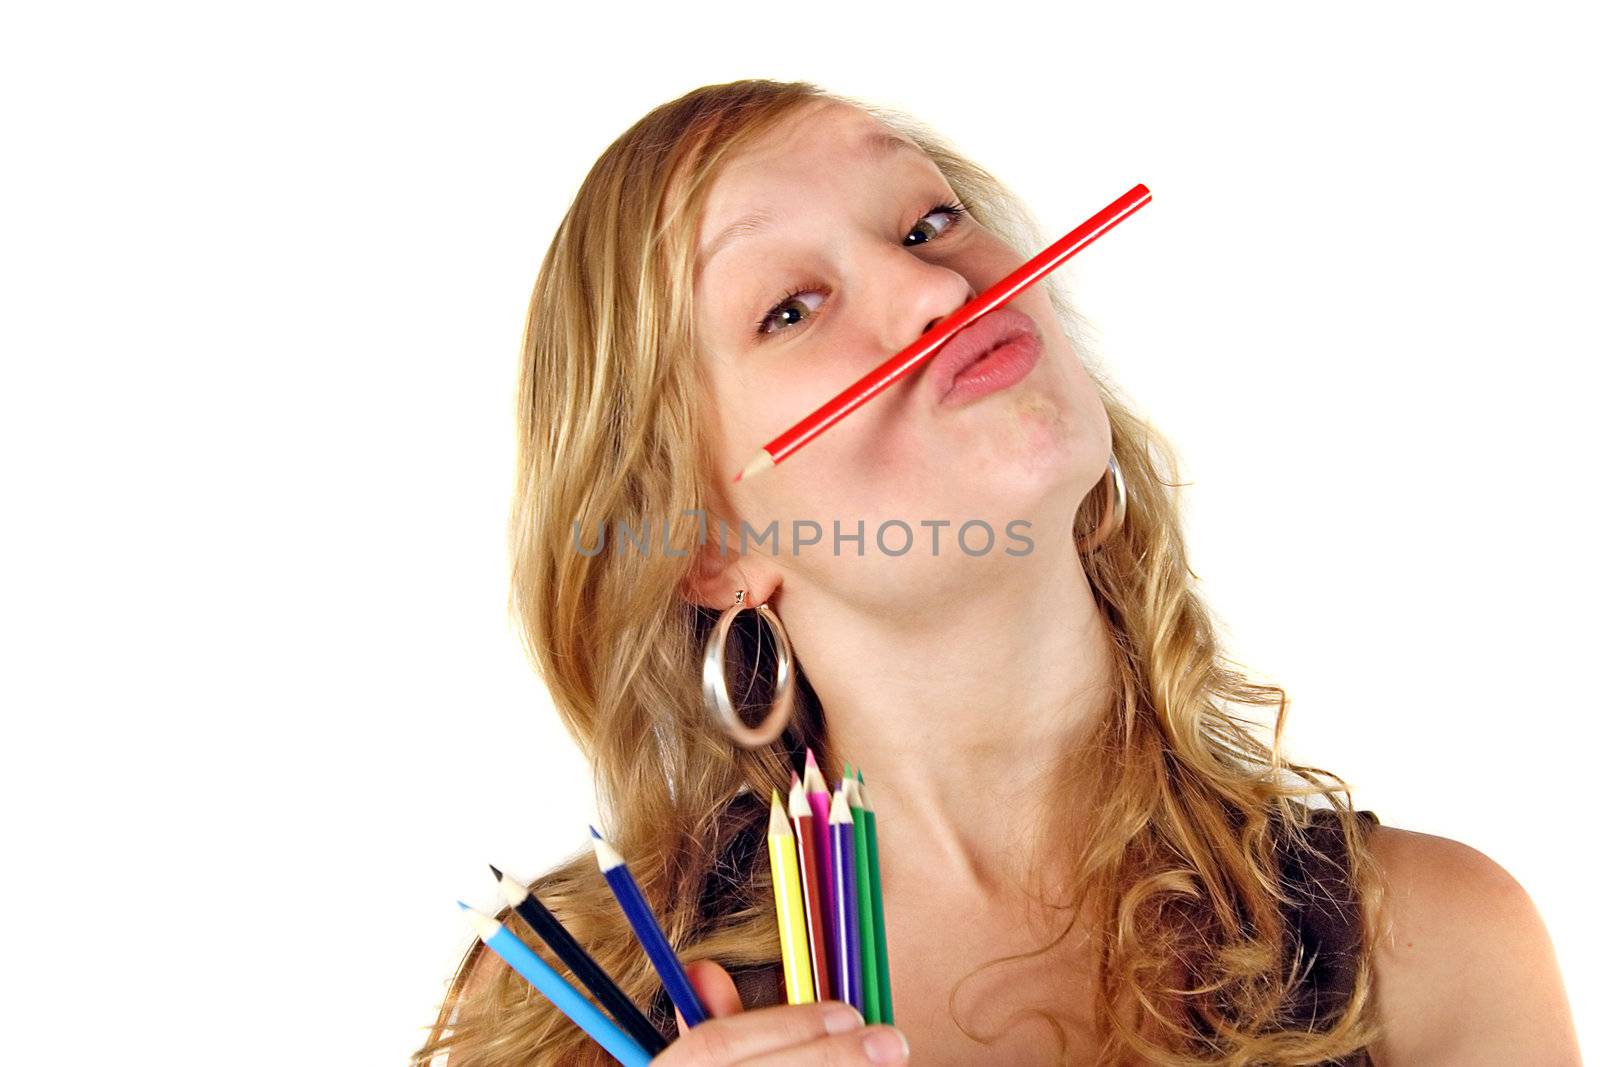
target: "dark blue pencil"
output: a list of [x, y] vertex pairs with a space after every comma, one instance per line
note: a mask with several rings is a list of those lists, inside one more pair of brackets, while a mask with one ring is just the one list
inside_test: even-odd
[[693, 1027], [706, 1020], [707, 1015], [675, 953], [620, 854], [591, 826], [594, 848], [600, 869], [641, 944], [659, 975], [670, 998], [688, 1026]]
[[843, 785], [834, 792], [829, 817], [829, 842], [833, 881], [831, 894], [834, 933], [835, 997], [864, 1012], [860, 947], [853, 819]]

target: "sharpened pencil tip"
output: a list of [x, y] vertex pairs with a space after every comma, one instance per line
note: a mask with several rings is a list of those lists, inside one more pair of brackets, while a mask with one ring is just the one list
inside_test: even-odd
[[746, 478], [751, 478], [775, 466], [775, 461], [771, 454], [763, 447], [750, 461], [746, 463], [734, 480], [736, 482]]
[[829, 811], [829, 823], [853, 823], [853, 818], [846, 793], [842, 788], [833, 793]]
[[603, 839], [601, 834], [600, 834], [591, 823], [589, 829], [593, 838], [598, 839]]
[[808, 769], [817, 766], [817, 761], [813, 750], [808, 745], [806, 752], [806, 764]]
[[463, 910], [472, 910], [469, 905], [466, 904], [458, 899], [457, 901], [458, 907]]
[[492, 864], [488, 865], [496, 880], [499, 881], [503, 879], [503, 874], [499, 868]]
[[625, 868], [625, 860], [609, 842], [597, 835], [592, 843], [597, 863], [602, 872], [607, 872], [620, 867]]
[[771, 470], [777, 461], [767, 449], [762, 447], [739, 472], [740, 473], [732, 476], [735, 483], [744, 478], [752, 478], [766, 470]]

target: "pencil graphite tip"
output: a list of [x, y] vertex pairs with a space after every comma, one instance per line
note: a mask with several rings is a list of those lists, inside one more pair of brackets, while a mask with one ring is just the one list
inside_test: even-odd
[[798, 779], [791, 784], [789, 796], [788, 813], [791, 818], [810, 818], [812, 814], [802, 783]]
[[791, 768], [791, 779], [790, 781], [791, 787], [800, 782], [800, 777], [798, 773]]
[[601, 871], [606, 872], [625, 865], [623, 858], [606, 840], [596, 835], [592, 842], [597, 862]]
[[591, 823], [588, 827], [593, 838], [603, 840], [602, 836]]
[[859, 802], [859, 806], [865, 811], [869, 811], [873, 810], [873, 806], [870, 800], [868, 790], [863, 780], [858, 779], [855, 789], [856, 800]]
[[506, 904], [513, 908], [517, 908], [531, 895], [529, 889], [517, 880], [505, 875], [491, 865], [491, 869], [495, 871], [501, 896]]
[[734, 478], [735, 482], [748, 478], [752, 478], [771, 468], [775, 465], [775, 461], [771, 454], [763, 446]]
[[469, 905], [466, 904], [458, 899], [456, 902], [459, 908], [463, 910], [468, 911], [472, 910]]
[[499, 933], [502, 925], [497, 920], [458, 901], [458, 903], [463, 910], [464, 917], [474, 930], [480, 939], [488, 941]]
[[488, 866], [496, 880], [499, 881], [503, 879], [503, 872], [493, 864], [489, 864]]
[[769, 820], [768, 838], [792, 836], [792, 830], [789, 825], [787, 809], [780, 803], [778, 790], [773, 789], [772, 793]]
[[805, 791], [809, 793], [821, 793], [826, 794], [828, 790], [827, 782], [819, 766], [814, 753], [807, 749], [807, 760], [802, 780]]

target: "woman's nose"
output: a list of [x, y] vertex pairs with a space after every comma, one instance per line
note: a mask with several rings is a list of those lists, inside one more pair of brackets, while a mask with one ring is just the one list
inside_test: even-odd
[[887, 358], [904, 349], [976, 296], [976, 291], [965, 275], [952, 267], [928, 261], [905, 249], [889, 263], [880, 262], [878, 276], [872, 288], [871, 311], [881, 332], [876, 341], [882, 358]]

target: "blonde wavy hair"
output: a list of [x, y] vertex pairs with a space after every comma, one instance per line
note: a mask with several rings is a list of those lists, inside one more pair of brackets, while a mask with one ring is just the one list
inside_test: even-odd
[[[681, 592], [693, 561], [691, 531], [669, 552], [575, 551], [572, 531], [696, 510], [718, 514], [706, 488], [717, 475], [697, 427], [706, 395], [690, 323], [695, 241], [706, 193], [721, 167], [764, 132], [823, 100], [858, 106], [922, 147], [975, 218], [1026, 256], [1047, 244], [1028, 210], [994, 177], [905, 115], [801, 82], [746, 80], [701, 87], [649, 112], [605, 149], [579, 188], [541, 264], [527, 313], [517, 406], [518, 452], [510, 542], [513, 561], [510, 609], [564, 723], [592, 764], [601, 816], [684, 961], [711, 958], [733, 971], [780, 960], [767, 867], [736, 846], [764, 833], [770, 788], [787, 792], [791, 769], [809, 745], [833, 780], [843, 772], [805, 678], [791, 728], [778, 744], [752, 752], [729, 745], [701, 709], [701, 654], [716, 613], [691, 604]], [[1185, 558], [1172, 447], [1085, 361], [1106, 408], [1129, 499], [1123, 527], [1083, 563], [1116, 651], [1118, 700], [1062, 778], [1087, 767], [1100, 799], [1079, 839], [1066, 907], [1093, 901], [1100, 1063], [1306, 1064], [1347, 1054], [1375, 1040], [1372, 949], [1380, 884], [1344, 780], [1280, 756], [1287, 697], [1281, 687], [1251, 683], [1223, 654]], [[477, 942], [463, 960], [414, 1065], [447, 1051], [450, 1067], [608, 1063], [600, 1048]], [[1314, 796], [1333, 812], [1362, 909], [1353, 994], [1315, 1032], [1285, 1026], [1292, 999], [1307, 973], [1281, 910], [1297, 900], [1280, 866], [1284, 843], [1317, 851], [1307, 831]], [[671, 1008], [586, 848], [535, 880], [531, 887], [628, 994], [673, 1034]], [[1043, 282], [1066, 330], [1084, 353], [1088, 328], [1050, 278]], [[1075, 533], [1086, 538], [1105, 507], [1098, 491], [1080, 508]], [[1270, 746], [1256, 737], [1265, 727], [1229, 708], [1276, 707]], [[512, 912], [499, 917], [565, 974], [564, 968]]]

